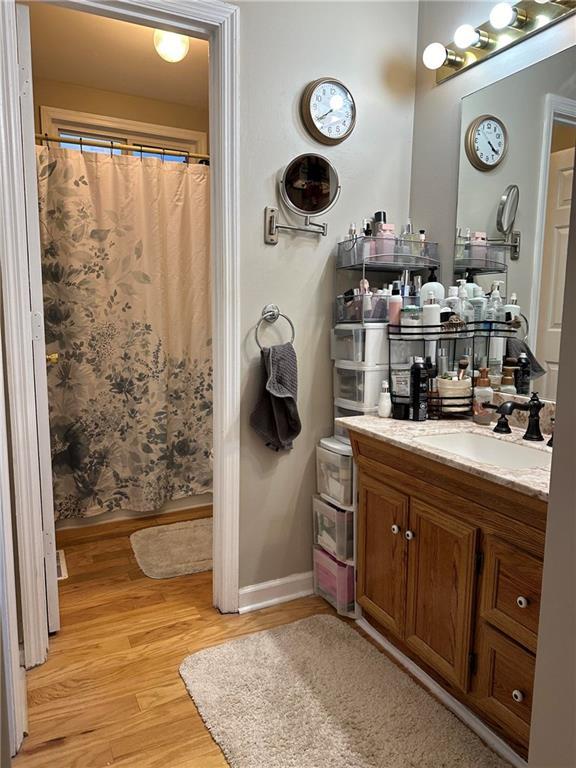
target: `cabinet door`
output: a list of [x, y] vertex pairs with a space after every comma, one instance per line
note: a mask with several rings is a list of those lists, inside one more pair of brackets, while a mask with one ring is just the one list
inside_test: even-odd
[[416, 499], [411, 498], [408, 538], [408, 583], [407, 592], [406, 643], [425, 662], [440, 673], [446, 680], [465, 691], [468, 689], [476, 564], [477, 528]]
[[409, 500], [407, 496], [368, 476], [361, 475], [359, 486], [358, 538], [357, 561], [357, 602], [368, 613], [381, 624], [399, 637], [403, 637], [406, 593], [406, 542], [404, 535], [408, 519]]

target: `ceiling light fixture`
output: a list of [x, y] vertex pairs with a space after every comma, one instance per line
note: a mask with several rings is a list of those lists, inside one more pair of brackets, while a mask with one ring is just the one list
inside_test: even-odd
[[162, 30], [154, 30], [154, 46], [159, 56], [166, 61], [171, 63], [175, 63], [184, 59], [189, 50], [189, 38], [186, 36]]
[[489, 19], [491, 25], [494, 29], [499, 30], [509, 27], [515, 27], [519, 28], [524, 27], [528, 20], [528, 16], [525, 11], [514, 6], [507, 2], [501, 2], [494, 6], [490, 14]]
[[436, 70], [444, 66], [459, 67], [464, 63], [464, 59], [460, 56], [440, 43], [435, 42], [428, 45], [423, 52], [422, 59], [424, 66], [431, 70]]
[[457, 28], [454, 34], [454, 43], [456, 47], [462, 50], [472, 47], [485, 48], [490, 44], [491, 40], [489, 36], [482, 30], [476, 28], [469, 24], [463, 24]]

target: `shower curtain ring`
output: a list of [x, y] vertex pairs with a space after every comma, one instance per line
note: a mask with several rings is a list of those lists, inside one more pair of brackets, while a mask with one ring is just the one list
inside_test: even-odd
[[79, 138], [80, 143], [80, 147], [81, 155], [83, 152], [83, 139], [81, 135]]
[[142, 162], [143, 158], [143, 145], [140, 145], [140, 159]]
[[114, 156], [113, 155], [113, 140], [110, 140], [110, 157]]

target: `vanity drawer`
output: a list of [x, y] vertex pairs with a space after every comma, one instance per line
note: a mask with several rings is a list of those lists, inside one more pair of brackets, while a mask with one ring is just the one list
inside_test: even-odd
[[542, 561], [535, 557], [494, 536], [488, 536], [486, 540], [485, 553], [485, 563], [481, 604], [481, 617], [532, 651], [536, 651], [541, 592], [542, 572]]
[[535, 656], [483, 622], [479, 628], [477, 648], [478, 656], [478, 669], [474, 689], [474, 695], [478, 705], [489, 717], [516, 737], [524, 746], [528, 746], [529, 737], [535, 663]]

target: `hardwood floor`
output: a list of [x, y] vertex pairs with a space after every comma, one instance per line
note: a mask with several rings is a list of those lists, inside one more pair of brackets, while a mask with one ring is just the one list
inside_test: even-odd
[[129, 542], [130, 533], [143, 527], [212, 515], [210, 506], [190, 511], [58, 532], [58, 547], [65, 549], [70, 578], [60, 583], [62, 630], [52, 638], [49, 661], [28, 674], [29, 698], [29, 734], [20, 753], [13, 761], [14, 768], [102, 768], [226, 768], [226, 761], [201, 720], [178, 674], [179, 664], [190, 653], [248, 633], [277, 626], [318, 613], [332, 613], [332, 609], [320, 598], [311, 597], [244, 615], [222, 615], [211, 606], [212, 577], [210, 572], [158, 581], [145, 577], [136, 563]]

